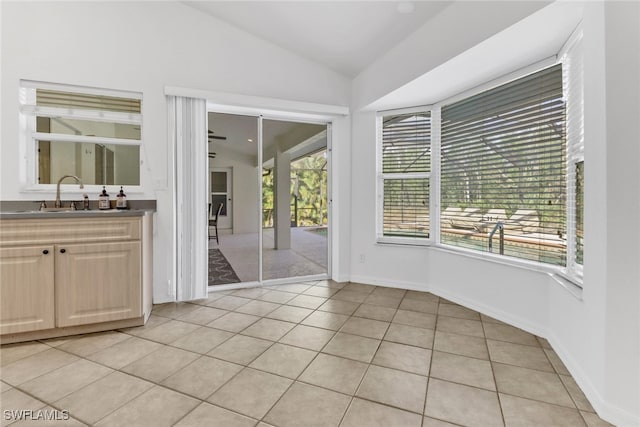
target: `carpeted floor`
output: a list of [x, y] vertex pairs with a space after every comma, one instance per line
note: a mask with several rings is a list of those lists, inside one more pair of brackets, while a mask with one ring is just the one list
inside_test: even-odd
[[218, 285], [241, 282], [240, 280], [231, 266], [225, 257], [219, 249], [209, 249], [209, 278], [208, 285]]

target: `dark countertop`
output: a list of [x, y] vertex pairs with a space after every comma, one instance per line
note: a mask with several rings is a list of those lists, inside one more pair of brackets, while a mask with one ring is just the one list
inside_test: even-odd
[[[74, 218], [101, 217], [142, 216], [156, 211], [156, 204], [155, 200], [137, 200], [135, 201], [128, 201], [130, 209], [121, 209], [97, 210], [97, 202], [93, 201], [90, 204], [90, 210], [58, 211], [40, 211], [38, 208], [40, 202], [28, 201], [4, 201], [0, 202], [0, 219], [35, 219], [58, 218]], [[47, 206], [53, 206], [54, 202], [47, 202]], [[67, 202], [64, 206], [68, 206]]]
[[0, 219], [36, 219], [59, 218], [75, 218], [98, 217], [119, 217], [124, 216], [128, 217], [135, 216], [142, 216], [149, 212], [150, 213], [154, 211], [152, 210], [129, 209], [125, 210], [109, 209], [111, 210], [79, 210], [73, 211], [51, 212], [29, 211], [18, 211], [0, 212]]

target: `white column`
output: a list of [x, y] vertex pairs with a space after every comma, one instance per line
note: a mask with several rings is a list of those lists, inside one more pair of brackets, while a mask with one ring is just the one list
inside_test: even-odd
[[289, 249], [291, 246], [291, 227], [290, 223], [291, 213], [291, 192], [290, 188], [291, 182], [290, 174], [291, 166], [291, 156], [287, 153], [282, 153], [278, 147], [275, 154], [274, 171], [274, 204], [275, 208], [274, 233], [275, 249]]

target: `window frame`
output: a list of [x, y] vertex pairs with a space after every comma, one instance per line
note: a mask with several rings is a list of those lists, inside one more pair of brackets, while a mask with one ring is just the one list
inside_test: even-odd
[[[577, 263], [577, 195], [576, 168], [579, 163], [585, 164], [584, 141], [584, 80], [582, 75], [584, 55], [582, 42], [583, 38], [583, 32], [580, 25], [570, 37], [560, 52], [558, 62], [563, 63], [563, 88], [567, 111], [567, 172], [567, 199], [566, 203], [567, 219], [567, 262], [563, 273], [572, 281], [582, 286], [584, 266]], [[572, 69], [574, 60], [577, 60], [579, 69], [575, 70]], [[577, 93], [573, 92], [577, 88]]]
[[[454, 100], [448, 99], [438, 103], [439, 109], [473, 97], [503, 86], [510, 83], [517, 82], [522, 79], [526, 79], [530, 76], [558, 65], [562, 66], [562, 62], [554, 58], [552, 61], [535, 64], [522, 70], [514, 72], [507, 77], [493, 81], [474, 90], [470, 91], [459, 97], [455, 97]], [[530, 263], [534, 265], [540, 265], [553, 271], [560, 269], [564, 270], [567, 264], [566, 261], [562, 264], [555, 264], [532, 260], [519, 256], [502, 255], [469, 248], [465, 248], [452, 244], [442, 243], [441, 239], [443, 235], [439, 234], [438, 238], [438, 242], [442, 247], [451, 248], [459, 248], [469, 252], [475, 253], [492, 258], [503, 258], [512, 260], [518, 263], [525, 262], [525, 264]], [[564, 103], [564, 108], [566, 109], [565, 93], [562, 92], [561, 98]], [[560, 163], [566, 174], [566, 156], [564, 162]], [[566, 190], [567, 179], [566, 175], [562, 186]], [[565, 212], [563, 217], [566, 222], [566, 200], [564, 206]], [[565, 140], [565, 148], [563, 152], [567, 155], [566, 137]], [[564, 69], [561, 69], [562, 78], [564, 84]], [[567, 250], [565, 247], [565, 259]], [[504, 235], [508, 235], [507, 230]], [[441, 215], [440, 210], [437, 214]], [[440, 178], [443, 177], [441, 172]], [[440, 223], [440, 216], [438, 220]]]
[[[376, 112], [376, 243], [385, 244], [391, 244], [415, 246], [429, 246], [434, 244], [434, 238], [432, 214], [434, 207], [434, 198], [433, 194], [434, 188], [432, 178], [434, 174], [434, 166], [433, 135], [434, 124], [433, 107], [428, 105], [380, 111]], [[430, 149], [431, 151], [430, 168], [430, 172], [388, 173], [383, 173], [383, 118], [390, 115], [398, 115], [416, 113], [424, 113], [429, 111], [431, 123]], [[384, 236], [384, 183], [385, 179], [404, 179], [427, 179], [429, 184], [429, 237], [395, 236]]]
[[[42, 140], [54, 142], [69, 143], [82, 143], [127, 146], [138, 146], [140, 158], [139, 173], [139, 185], [127, 185], [127, 193], [143, 193], [142, 178], [142, 160], [144, 151], [143, 102], [143, 94], [139, 92], [94, 88], [72, 85], [23, 80], [19, 82], [19, 112], [20, 158], [27, 160], [21, 163], [21, 192], [28, 193], [50, 193], [56, 190], [56, 183], [42, 184], [38, 182], [38, 141]], [[119, 97], [140, 100], [141, 113], [119, 112], [103, 110], [79, 109], [36, 105], [36, 92], [40, 89], [99, 96]], [[36, 125], [37, 117], [59, 118], [134, 125], [140, 125], [140, 139], [132, 139], [37, 132]], [[69, 181], [64, 181], [60, 186], [61, 193], [78, 193], [78, 185]], [[100, 191], [104, 184], [85, 184], [83, 192], [92, 193]], [[124, 184], [114, 183], [106, 186], [117, 187]]]
[[[584, 140], [583, 135], [578, 146], [567, 136], [567, 171], [573, 167], [574, 173], [567, 173], [566, 182], [568, 191], [565, 206], [567, 225], [567, 258], [564, 266], [550, 264], [464, 248], [442, 243], [440, 234], [441, 176], [440, 154], [441, 150], [441, 107], [456, 102], [557, 64], [563, 64], [563, 81], [565, 78], [565, 63], [567, 59], [567, 52], [582, 39], [582, 31], [578, 28], [565, 45], [560, 53], [464, 91], [430, 105], [378, 111], [376, 115], [376, 243], [386, 244], [387, 243], [414, 246], [425, 246], [478, 259], [549, 273], [555, 277], [560, 277], [582, 288], [583, 266], [575, 263], [576, 240], [575, 207], [575, 168], [577, 163], [584, 162]], [[384, 178], [382, 172], [382, 117], [392, 114], [408, 113], [431, 110], [431, 171], [429, 175], [430, 195], [429, 229], [430, 235], [428, 239], [416, 238], [390, 238], [382, 235], [383, 223]], [[565, 102], [570, 95], [564, 91]], [[581, 98], [578, 102], [584, 102]]]

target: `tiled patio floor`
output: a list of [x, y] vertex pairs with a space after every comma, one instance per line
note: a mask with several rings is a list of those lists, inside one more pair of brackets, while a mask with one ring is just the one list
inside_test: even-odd
[[[326, 235], [313, 232], [311, 230], [318, 227], [292, 227], [291, 232], [291, 249], [274, 250], [273, 228], [267, 228], [263, 230], [263, 280], [316, 275], [327, 273], [327, 262], [328, 252]], [[241, 282], [258, 281], [259, 269], [258, 233], [228, 234], [221, 232], [219, 245], [213, 238], [209, 242], [209, 248], [220, 249], [231, 265]]]
[[[156, 306], [147, 326], [112, 332], [2, 346], [2, 426], [94, 425], [99, 426], [277, 426], [436, 427], [453, 426], [605, 426], [552, 349], [545, 340], [428, 293], [326, 281], [212, 293], [203, 301]], [[68, 421], [12, 421], [3, 410], [68, 410]]]

